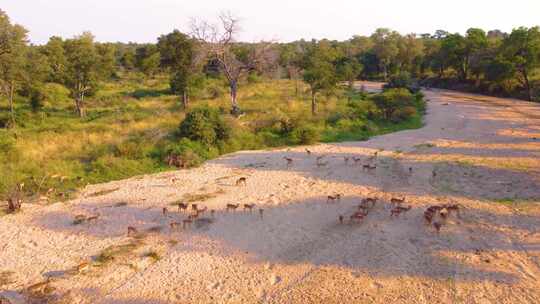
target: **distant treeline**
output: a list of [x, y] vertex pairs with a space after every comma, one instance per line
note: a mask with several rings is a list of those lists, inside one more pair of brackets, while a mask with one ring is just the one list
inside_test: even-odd
[[540, 101], [540, 83], [538, 70], [540, 66], [540, 29], [520, 27], [507, 34], [498, 30], [486, 32], [482, 29], [470, 28], [465, 35], [438, 30], [433, 34], [413, 34], [403, 35], [388, 29], [378, 29], [370, 36], [355, 36], [346, 41], [315, 40], [286, 43], [263, 42], [251, 43], [236, 42], [235, 37], [239, 20], [229, 15], [220, 16], [219, 26], [212, 26], [207, 22], [193, 21], [190, 34], [176, 31], [160, 36], [156, 44], [114, 43], [97, 43], [89, 32], [70, 39], [51, 37], [47, 44], [39, 46], [29, 44], [26, 30], [21, 26], [12, 24], [6, 13], [0, 11], [0, 91], [8, 101], [11, 119], [0, 123], [6, 126], [15, 125], [14, 100], [16, 95], [25, 97], [35, 111], [39, 111], [44, 96], [41, 89], [44, 83], [53, 82], [66, 86], [70, 90], [77, 113], [85, 117], [85, 98], [94, 94], [101, 82], [118, 78], [124, 72], [139, 72], [149, 77], [162, 73], [169, 73], [171, 93], [180, 96], [184, 106], [188, 105], [191, 88], [204, 85], [204, 78], [221, 76], [228, 84], [231, 97], [231, 112], [237, 114], [241, 112], [237, 97], [238, 86], [246, 77], [263, 75], [275, 78], [283, 77], [302, 80], [310, 86], [313, 114], [317, 109], [317, 96], [333, 90], [338, 83], [346, 81], [351, 87], [355, 79], [377, 79], [404, 85], [438, 86]]

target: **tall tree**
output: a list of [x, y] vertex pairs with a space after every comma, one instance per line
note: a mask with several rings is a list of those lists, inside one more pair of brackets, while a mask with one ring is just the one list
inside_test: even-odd
[[59, 37], [54, 36], [49, 39], [47, 44], [42, 48], [42, 51], [46, 56], [50, 66], [50, 70], [49, 81], [60, 83], [63, 83], [67, 64], [64, 47], [64, 43], [63, 39]]
[[229, 84], [232, 110], [230, 112], [234, 115], [239, 115], [241, 111], [237, 100], [239, 81], [253, 71], [262, 71], [272, 66], [277, 60], [277, 58], [273, 58], [270, 51], [272, 46], [270, 43], [262, 42], [250, 44], [243, 44], [235, 43], [235, 37], [239, 29], [239, 19], [228, 13], [223, 13], [219, 16], [220, 26], [213, 25], [205, 21], [193, 20], [191, 26], [193, 35], [201, 45], [202, 52], [207, 54], [209, 59], [218, 63]]
[[65, 85], [69, 88], [74, 99], [77, 112], [81, 118], [86, 116], [85, 103], [85, 97], [92, 94], [97, 90], [98, 80], [103, 73], [100, 70], [101, 62], [94, 43], [94, 38], [91, 33], [86, 32], [81, 35], [74, 38], [66, 40], [65, 45], [65, 51], [67, 63], [65, 78]]
[[312, 114], [315, 115], [317, 110], [317, 102], [316, 97], [318, 93], [324, 90], [332, 90], [336, 85], [338, 81], [338, 77], [335, 70], [334, 61], [336, 60], [337, 54], [336, 50], [329, 45], [327, 41], [322, 41], [318, 43], [313, 42], [305, 54], [303, 64], [304, 68], [303, 79], [310, 86], [311, 94], [311, 104]]
[[25, 63], [25, 55], [27, 48], [27, 31], [21, 26], [16, 24], [12, 24], [7, 14], [0, 10], [0, 86], [1, 92], [5, 95], [8, 100], [11, 120], [11, 125], [15, 126], [16, 122], [15, 115], [14, 98], [17, 87], [23, 79]]
[[169, 69], [171, 75], [170, 80], [170, 84], [172, 92], [177, 95], [182, 96], [182, 101], [184, 108], [187, 108], [189, 100], [189, 92], [190, 84], [194, 81], [197, 67], [197, 62], [195, 59], [195, 46], [193, 40], [188, 36], [175, 29], [174, 31], [158, 38], [158, 48], [161, 55], [161, 65]]
[[383, 70], [384, 80], [386, 81], [388, 77], [390, 66], [395, 60], [399, 52], [398, 43], [400, 37], [399, 33], [383, 28], [378, 28], [375, 32], [371, 37], [374, 43], [374, 52], [378, 58], [380, 63]]
[[532, 88], [530, 77], [534, 70], [540, 67], [540, 27], [535, 27], [529, 28], [521, 27], [514, 30], [504, 41], [502, 47], [503, 54], [512, 65], [514, 70], [517, 72], [517, 78], [526, 91], [527, 99], [533, 101]]

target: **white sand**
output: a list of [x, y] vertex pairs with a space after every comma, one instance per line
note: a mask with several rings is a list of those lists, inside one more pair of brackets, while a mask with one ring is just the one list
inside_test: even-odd
[[[310, 146], [313, 155], [308, 156], [303, 147], [281, 150], [240, 152], [212, 161], [197, 169], [171, 172], [87, 187], [78, 200], [46, 206], [24, 205], [21, 213], [0, 218], [0, 297], [13, 298], [10, 294], [50, 278], [49, 289], [43, 292], [59, 303], [480, 303], [540, 303], [540, 106], [524, 102], [436, 90], [424, 92], [430, 101], [425, 128], [384, 135], [367, 141]], [[180, 221], [187, 217], [169, 205], [170, 215], [163, 217], [162, 208], [186, 195], [212, 193], [217, 196], [198, 204], [216, 210], [216, 217], [210, 225], [199, 224], [185, 230], [168, 228], [171, 221]], [[375, 196], [386, 202], [393, 196], [406, 196], [413, 210], [391, 220], [388, 204], [380, 203], [360, 225], [338, 224], [338, 215], [350, 215], [362, 197]], [[159, 226], [162, 231], [144, 234], [141, 245], [129, 254], [119, 255], [105, 267], [94, 263], [82, 272], [72, 271], [79, 264], [91, 261], [107, 247], [133, 242], [126, 234], [128, 225], [142, 231]], [[421, 221], [426, 205], [456, 201], [466, 207], [460, 219], [452, 217], [438, 235]], [[363, 171], [361, 166], [345, 165], [342, 156], [361, 157], [363, 163], [379, 149], [376, 172]], [[254, 212], [225, 212], [225, 205], [230, 203], [257, 203]], [[73, 225], [74, 216], [80, 214], [100, 216], [96, 222]], [[341, 203], [327, 205], [325, 197], [336, 192], [344, 195]], [[529, 199], [526, 203], [514, 205], [493, 202], [502, 198]], [[316, 168], [316, 156], [325, 155], [326, 167]], [[234, 186], [236, 178], [247, 177], [247, 187]], [[157, 261], [143, 255], [154, 250], [161, 258]], [[294, 158], [293, 166], [287, 170], [284, 156]], [[96, 192], [120, 188], [102, 196], [91, 196]], [[258, 208], [264, 208], [264, 219], [258, 217]], [[113, 207], [118, 202], [126, 202], [127, 206]], [[370, 89], [379, 87], [368, 83]]]

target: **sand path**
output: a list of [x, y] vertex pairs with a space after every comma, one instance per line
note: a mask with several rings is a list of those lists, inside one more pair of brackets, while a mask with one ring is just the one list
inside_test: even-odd
[[[238, 152], [209, 162], [200, 168], [152, 175], [87, 187], [77, 200], [45, 206], [25, 205], [22, 213], [0, 218], [0, 296], [15, 299], [14, 291], [26, 289], [28, 295], [55, 300], [59, 303], [468, 303], [540, 303], [540, 106], [525, 102], [438, 90], [425, 91], [429, 104], [425, 127], [381, 136], [365, 141], [276, 150]], [[422, 222], [422, 214], [428, 204], [459, 203], [465, 207], [460, 218], [453, 216], [444, 225], [439, 236]], [[169, 227], [171, 222], [180, 222], [187, 217], [169, 204], [189, 198], [196, 201], [199, 206], [217, 210], [213, 219], [208, 212], [187, 229]], [[381, 200], [361, 224], [339, 224], [338, 215], [351, 215], [362, 197], [376, 196]], [[387, 200], [404, 195], [412, 210], [392, 219]], [[225, 205], [255, 203], [255, 211], [225, 212]], [[360, 157], [363, 164], [377, 164], [376, 170], [364, 171], [361, 165], [345, 164], [343, 157]], [[75, 215], [99, 216], [96, 220], [74, 225]], [[326, 204], [326, 196], [339, 192], [344, 196], [340, 203]], [[140, 235], [136, 238], [126, 236], [127, 226], [136, 227]], [[109, 261], [100, 254], [107, 248], [117, 250]], [[234, 186], [238, 177], [247, 177], [247, 186]], [[322, 168], [316, 165], [317, 156], [324, 156]], [[285, 156], [294, 160], [290, 168], [286, 167]], [[363, 83], [369, 89], [377, 89], [379, 84]], [[170, 214], [162, 215], [162, 207], [168, 207]], [[27, 288], [48, 279], [48, 283]], [[259, 208], [264, 208], [263, 219], [259, 215]]]

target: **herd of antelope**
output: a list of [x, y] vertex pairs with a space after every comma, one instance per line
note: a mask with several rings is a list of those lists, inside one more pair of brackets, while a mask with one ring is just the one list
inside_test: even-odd
[[[423, 219], [425, 224], [433, 227], [438, 234], [448, 218], [454, 213], [460, 218], [460, 208], [462, 206], [458, 204], [430, 205], [423, 214]], [[191, 204], [191, 211], [190, 204], [181, 202], [177, 204], [179, 212], [188, 216], [180, 222], [169, 222], [171, 231], [181, 226], [185, 230], [204, 213], [209, 212], [212, 219], [215, 217], [215, 210], [208, 210], [208, 207], [201, 208], [196, 204]], [[376, 197], [368, 197], [361, 200], [360, 203], [349, 217], [350, 224], [363, 222], [365, 219], [381, 200]], [[391, 218], [398, 217], [412, 209], [412, 205], [405, 205], [406, 197], [392, 197], [389, 202]], [[376, 170], [377, 166], [373, 163], [379, 155], [377, 151], [373, 155], [367, 158], [368, 164], [362, 164], [362, 159], [358, 157], [342, 157], [346, 166], [352, 160], [355, 166], [361, 165], [363, 170], [371, 171]], [[252, 213], [256, 206], [255, 204], [236, 204], [228, 203], [226, 206], [226, 212], [233, 212], [242, 207], [244, 211], [248, 211]], [[344, 195], [341, 194], [327, 195], [326, 204], [332, 204], [339, 203]], [[320, 168], [328, 165], [329, 161], [324, 161], [326, 155], [316, 157], [316, 165]], [[247, 177], [239, 177], [233, 185], [240, 186], [247, 186]], [[294, 160], [289, 157], [282, 157], [286, 162], [287, 170], [293, 166]], [[132, 236], [136, 235], [138, 231], [135, 227], [128, 226], [128, 236]], [[346, 216], [340, 213], [338, 220], [340, 224], [344, 224]], [[168, 217], [170, 212], [165, 206], [162, 210], [163, 216]], [[258, 209], [259, 218], [263, 220], [264, 209]], [[306, 152], [310, 157], [313, 153], [306, 148]], [[409, 166], [409, 173], [412, 173], [413, 168]], [[432, 177], [436, 176], [435, 170]]]

